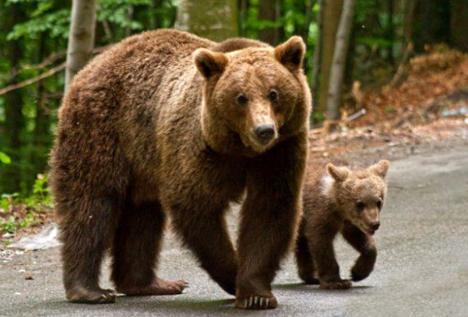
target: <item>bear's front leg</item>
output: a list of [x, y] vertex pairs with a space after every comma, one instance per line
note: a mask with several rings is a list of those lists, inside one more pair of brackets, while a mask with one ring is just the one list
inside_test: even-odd
[[355, 226], [351, 224], [346, 223], [342, 230], [342, 234], [345, 239], [353, 248], [357, 250], [360, 254], [354, 265], [351, 270], [352, 281], [359, 281], [364, 279], [368, 277], [373, 270], [376, 260], [377, 255], [377, 251], [374, 238], [370, 235], [363, 232]]
[[247, 196], [242, 207], [240, 231], [238, 242], [239, 270], [237, 277], [236, 307], [246, 309], [270, 309], [277, 307], [277, 301], [271, 291], [271, 283], [279, 267], [280, 261], [288, 251], [296, 231], [301, 209], [301, 189], [303, 177], [307, 146], [305, 137], [296, 137], [278, 145], [267, 153], [256, 159], [249, 167], [247, 175]]

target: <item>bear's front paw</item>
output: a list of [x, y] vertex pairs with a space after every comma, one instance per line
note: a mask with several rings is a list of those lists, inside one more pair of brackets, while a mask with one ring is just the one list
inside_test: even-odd
[[351, 275], [352, 281], [356, 281], [354, 282], [360, 281], [366, 278], [370, 275], [371, 271], [371, 270], [358, 267], [354, 266], [351, 271]]
[[268, 296], [253, 295], [249, 296], [240, 298], [236, 298], [235, 306], [236, 308], [245, 309], [252, 309], [256, 310], [267, 309], [273, 309], [277, 307], [277, 301], [274, 295]]
[[116, 295], [114, 291], [109, 289], [105, 289], [97, 288], [90, 289], [83, 287], [78, 286], [66, 290], [66, 297], [68, 301], [75, 303], [99, 304], [114, 303]]
[[348, 289], [350, 288], [352, 284], [350, 280], [346, 280], [338, 279], [339, 280], [325, 281], [320, 281], [320, 288], [323, 289]]

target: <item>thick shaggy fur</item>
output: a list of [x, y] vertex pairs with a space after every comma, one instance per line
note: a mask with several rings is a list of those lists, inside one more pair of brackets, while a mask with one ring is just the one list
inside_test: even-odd
[[384, 179], [389, 166], [388, 160], [380, 162], [364, 170], [352, 171], [345, 167], [336, 167], [329, 163], [326, 173], [322, 167], [309, 166], [308, 174], [304, 188], [303, 215], [296, 246], [296, 259], [300, 278], [307, 284], [320, 284], [320, 288], [333, 289], [351, 288], [351, 281], [341, 279], [333, 247], [333, 241], [338, 232], [342, 234], [345, 240], [361, 254], [351, 270], [352, 281], [364, 280], [372, 271], [376, 260], [377, 252], [373, 235], [380, 225], [379, 216], [385, 198], [387, 187]]
[[[78, 302], [113, 302], [113, 291], [100, 289], [98, 280], [103, 253], [109, 249], [113, 258], [112, 278], [118, 291], [130, 295], [151, 295], [180, 293], [185, 286], [183, 281], [165, 281], [155, 276], [154, 269], [157, 262], [166, 215], [170, 215], [174, 228], [184, 242], [194, 253], [205, 270], [225, 291], [236, 296], [236, 306], [243, 308], [274, 308], [277, 304], [270, 285], [294, 236], [301, 208], [301, 190], [307, 151], [307, 120], [311, 105], [310, 96], [302, 69], [305, 46], [300, 38], [295, 37], [275, 48], [260, 42], [243, 39], [234, 39], [218, 44], [187, 33], [171, 30], [158, 30], [131, 37], [116, 45], [96, 58], [76, 76], [60, 108], [57, 135], [51, 159], [51, 182], [61, 229], [64, 282], [67, 299]], [[247, 192], [242, 208], [237, 253], [227, 234], [224, 214], [230, 202], [239, 200]], [[268, 126], [267, 134], [253, 133], [259, 125]]]

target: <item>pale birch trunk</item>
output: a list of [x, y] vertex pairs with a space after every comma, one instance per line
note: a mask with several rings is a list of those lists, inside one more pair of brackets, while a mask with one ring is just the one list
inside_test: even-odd
[[353, 23], [355, 0], [345, 0], [338, 28], [335, 47], [331, 69], [327, 102], [327, 120], [335, 120], [339, 119], [340, 113], [340, 106], [342, 99], [342, 92], [347, 53], [348, 49], [350, 36]]
[[68, 44], [67, 51], [65, 82], [65, 91], [67, 90], [75, 74], [84, 67], [90, 58], [91, 57], [94, 44], [96, 12], [96, 0], [73, 0], [71, 21]]

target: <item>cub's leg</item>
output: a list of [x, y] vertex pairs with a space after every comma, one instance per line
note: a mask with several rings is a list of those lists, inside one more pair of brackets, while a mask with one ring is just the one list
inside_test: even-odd
[[350, 245], [354, 247], [360, 254], [353, 267], [351, 271], [352, 281], [359, 281], [364, 279], [369, 276], [373, 269], [376, 261], [377, 254], [377, 250], [375, 245], [375, 241], [373, 237], [363, 232], [353, 225], [348, 223], [344, 227], [342, 231], [343, 236]]
[[99, 277], [103, 253], [110, 246], [116, 224], [111, 220], [118, 217], [118, 206], [113, 199], [101, 198], [80, 197], [76, 200], [70, 199], [66, 201], [78, 201], [74, 203], [66, 203], [57, 199], [56, 208], [59, 215], [66, 215], [61, 219], [60, 226], [61, 231], [63, 268], [64, 283], [67, 299], [72, 302], [89, 303], [110, 303], [115, 301], [115, 293], [111, 290], [107, 290], [99, 288]]
[[165, 221], [165, 216], [158, 201], [153, 201], [138, 204], [140, 205], [128, 205], [122, 212], [116, 234], [112, 250], [113, 254], [112, 277], [118, 291], [130, 296], [163, 295], [180, 294], [187, 285], [186, 281], [171, 281], [160, 279], [155, 275], [154, 270], [160, 250], [162, 237]]
[[339, 267], [335, 257], [333, 244], [333, 240], [337, 232], [329, 227], [321, 227], [307, 232], [307, 234], [310, 250], [313, 255], [317, 270], [320, 283], [320, 288], [327, 289], [347, 289], [351, 287], [351, 282], [348, 280], [342, 280], [340, 277]]
[[253, 163], [250, 167], [247, 174], [247, 196], [242, 207], [241, 216], [240, 232], [238, 240], [239, 264], [239, 272], [237, 278], [236, 307], [247, 309], [270, 309], [277, 307], [277, 301], [271, 290], [271, 283], [279, 267], [280, 261], [285, 255], [294, 240], [300, 213], [301, 203], [301, 188], [306, 155], [306, 137], [300, 136], [281, 143]]
[[194, 252], [200, 263], [202, 268], [207, 271], [211, 278], [216, 282], [229, 294], [234, 295], [236, 287], [235, 283], [235, 279], [237, 272], [237, 257], [231, 241], [227, 232], [226, 223], [224, 216], [224, 211], [227, 207], [227, 203], [221, 206], [217, 206], [209, 196], [202, 199], [198, 199], [196, 204], [191, 204], [200, 209], [186, 209], [177, 204], [171, 205], [172, 217], [172, 223], [175, 229], [182, 238], [185, 245]]
[[305, 235], [304, 231], [305, 223], [305, 219], [302, 219], [299, 229], [295, 252], [296, 262], [298, 269], [298, 274], [301, 279], [307, 284], [319, 284], [319, 280], [314, 276], [315, 271], [313, 258], [309, 248], [309, 244]]

